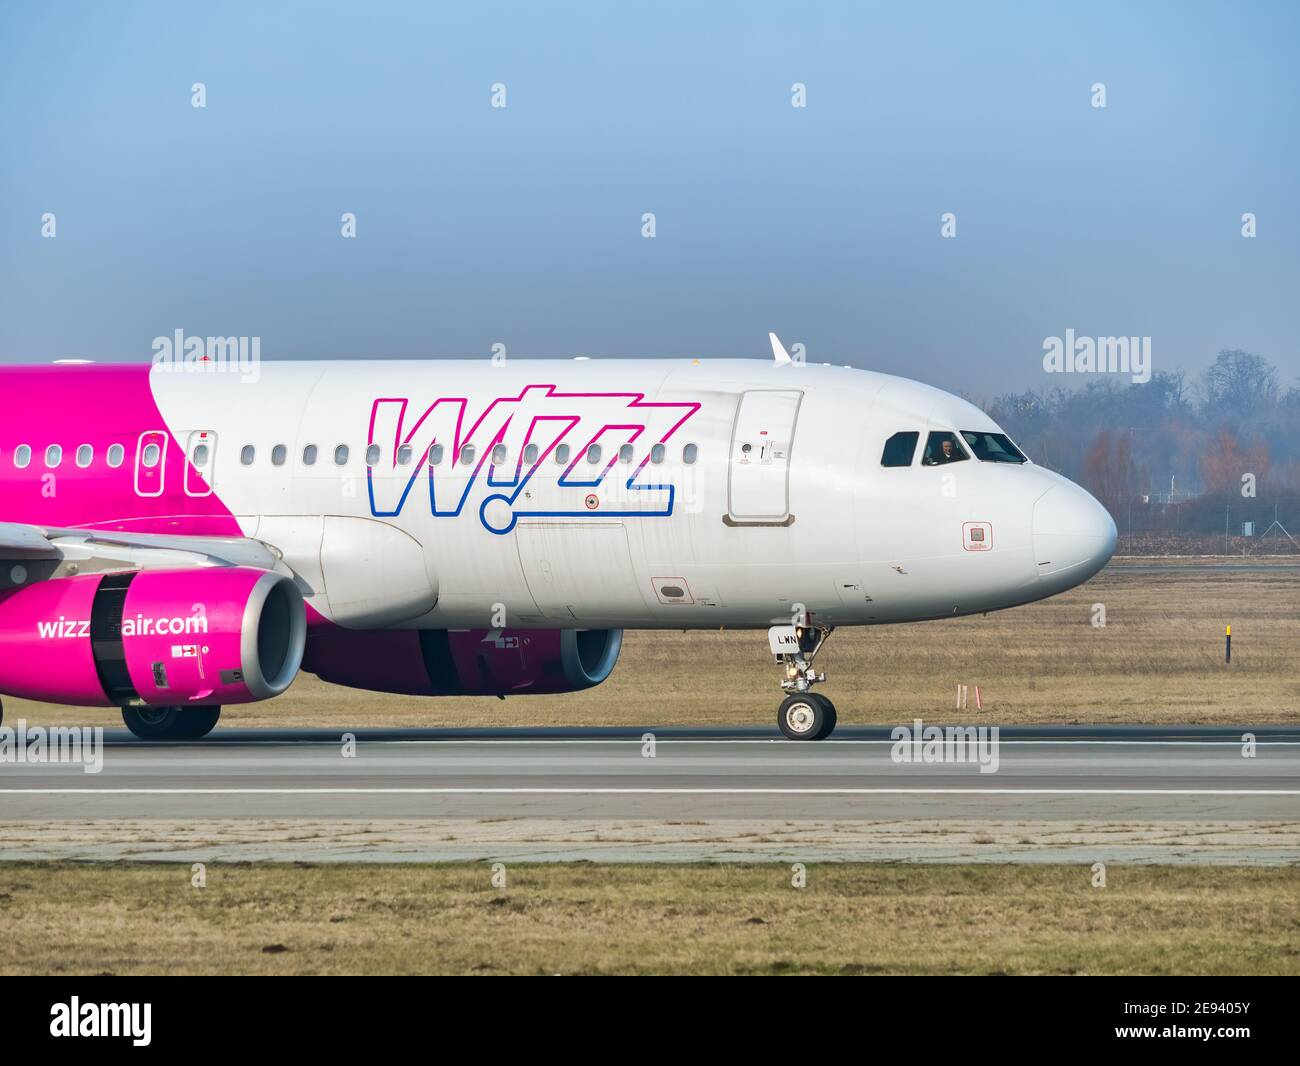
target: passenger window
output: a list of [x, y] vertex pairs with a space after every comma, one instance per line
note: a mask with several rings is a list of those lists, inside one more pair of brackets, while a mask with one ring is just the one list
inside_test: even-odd
[[118, 444], [112, 444], [107, 451], [107, 460], [109, 467], [114, 468], [120, 467], [124, 459], [124, 449], [122, 445]]
[[1027, 463], [1027, 459], [1005, 434], [968, 431], [962, 431], [962, 436], [979, 461], [1019, 464]]
[[89, 466], [93, 460], [93, 447], [87, 444], [83, 444], [78, 449], [76, 455], [76, 465], [80, 468], [85, 468]]
[[688, 443], [683, 450], [683, 462], [689, 465], [696, 462], [698, 455], [698, 449], [697, 445], [693, 443]]
[[151, 443], [145, 446], [142, 458], [144, 467], [151, 469], [158, 465], [160, 458], [160, 448], [155, 444]]
[[209, 446], [205, 444], [200, 444], [195, 447], [192, 458], [192, 464], [196, 467], [205, 467], [208, 461], [209, 451]]
[[399, 465], [409, 465], [411, 461], [413, 450], [409, 444], [404, 444], [399, 447], [397, 454], [397, 460]]
[[310, 444], [304, 447], [302, 459], [304, 465], [309, 466], [314, 465], [317, 459], [318, 451], [317, 445]]
[[366, 454], [366, 466], [373, 467], [379, 464], [381, 454], [379, 445], [372, 444], [367, 447]]
[[595, 465], [601, 461], [602, 451], [601, 446], [597, 444], [591, 444], [586, 451], [586, 460], [588, 464]]
[[334, 461], [337, 466], [343, 466], [347, 464], [349, 456], [349, 449], [347, 445], [341, 445], [336, 446], [334, 453]]
[[476, 447], [472, 444], [466, 444], [461, 448], [460, 455], [460, 462], [464, 465], [472, 465], [475, 459], [476, 453]]
[[652, 464], [660, 464], [664, 461], [666, 450], [666, 446], [662, 443], [656, 443], [651, 450], [650, 458]]
[[240, 461], [242, 465], [248, 466], [253, 464], [255, 457], [255, 448], [251, 445], [246, 445], [242, 447], [240, 455]]
[[17, 447], [14, 454], [13, 462], [15, 467], [21, 469], [29, 465], [31, 457], [31, 450], [30, 446], [24, 444]]
[[523, 453], [523, 459], [524, 463], [530, 466], [536, 463], [539, 455], [539, 446], [533, 442], [525, 446]]
[[891, 436], [885, 443], [881, 461], [882, 467], [909, 467], [912, 463], [919, 438], [919, 433], [914, 431], [901, 431]]
[[922, 459], [923, 465], [932, 466], [967, 460], [969, 458], [954, 434], [950, 432], [930, 432]]
[[555, 460], [557, 464], [564, 465], [568, 463], [570, 456], [570, 446], [561, 442], [555, 449]]
[[632, 443], [624, 443], [619, 450], [619, 460], [623, 463], [627, 464], [632, 462], [634, 455], [634, 449]]
[[508, 456], [508, 450], [505, 444], [498, 444], [493, 447], [492, 454], [492, 461], [493, 465], [502, 465], [506, 463]]
[[437, 466], [442, 463], [444, 455], [444, 446], [440, 444], [434, 444], [430, 446], [428, 454], [428, 461], [430, 465]]
[[60, 445], [51, 445], [47, 447], [45, 455], [45, 463], [46, 467], [51, 469], [56, 468], [60, 465], [62, 457], [62, 450]]
[[273, 447], [271, 455], [271, 461], [274, 466], [283, 466], [287, 457], [287, 446], [280, 444]]

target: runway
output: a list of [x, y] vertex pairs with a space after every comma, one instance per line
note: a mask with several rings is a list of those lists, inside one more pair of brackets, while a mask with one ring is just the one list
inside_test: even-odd
[[[760, 726], [550, 726], [435, 728], [375, 728], [350, 730], [359, 741], [376, 742], [614, 740], [639, 740], [648, 731], [660, 739], [730, 741], [761, 740], [779, 741], [783, 739], [776, 727]], [[1238, 741], [1246, 731], [1261, 740], [1300, 742], [1300, 726], [1134, 725], [1021, 725], [999, 727], [1003, 741]], [[257, 747], [272, 744], [337, 743], [342, 735], [336, 728], [253, 729], [220, 727], [200, 742], [205, 746]], [[840, 725], [835, 731], [831, 742], [889, 740], [894, 726], [864, 726]], [[125, 729], [105, 729], [106, 745], [172, 747], [172, 743], [139, 741]]]
[[[0, 763], [0, 815], [5, 821], [178, 818], [451, 819], [481, 818], [804, 819], [867, 820], [922, 818], [979, 819], [1281, 821], [1300, 816], [1300, 730], [1282, 727], [1225, 730], [1211, 727], [1023, 727], [1002, 729], [996, 747], [969, 745], [959, 761], [924, 762], [920, 743], [899, 748], [886, 728], [843, 728], [824, 743], [788, 742], [765, 729], [582, 729], [357, 731], [354, 744], [332, 731], [219, 731], [199, 743], [142, 743], [117, 730], [106, 732], [101, 771], [88, 774], [82, 765]], [[1242, 757], [1245, 731], [1257, 738], [1254, 757]]]
[[[848, 861], [1293, 864], [1300, 861], [1300, 727], [1070, 727], [1006, 727], [998, 736], [996, 771], [981, 773], [979, 763], [898, 762], [888, 727], [842, 727], [828, 742], [789, 743], [767, 728], [566, 728], [359, 730], [346, 736], [330, 730], [219, 730], [201, 742], [144, 744], [120, 729], [105, 732], [101, 771], [87, 774], [82, 766], [0, 762], [0, 861], [38, 860], [202, 862], [621, 861]], [[1242, 757], [1244, 732], [1256, 737], [1255, 757]]]
[[1112, 565], [1111, 572], [1134, 573], [1219, 573], [1223, 572], [1254, 573], [1293, 572], [1300, 569], [1300, 563], [1247, 561], [1243, 562], [1187, 562], [1174, 565], [1137, 563]]

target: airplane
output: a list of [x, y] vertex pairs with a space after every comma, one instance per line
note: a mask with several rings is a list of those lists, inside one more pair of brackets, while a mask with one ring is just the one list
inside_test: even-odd
[[[126, 726], [140, 739], [199, 739], [217, 724], [221, 707], [279, 696], [301, 670], [361, 690], [432, 696], [569, 693], [601, 684], [616, 666], [624, 629], [766, 630], [783, 697], [776, 722], [788, 740], [824, 740], [838, 721], [814, 659], [834, 629], [978, 615], [1051, 597], [1094, 576], [1113, 555], [1117, 530], [1107, 510], [1077, 484], [1029, 460], [987, 414], [953, 394], [899, 377], [794, 359], [772, 333], [773, 359], [262, 361], [253, 376], [221, 362], [0, 366], [0, 694], [70, 705], [120, 707]], [[682, 662], [679, 668], [707, 684], [708, 663]]]

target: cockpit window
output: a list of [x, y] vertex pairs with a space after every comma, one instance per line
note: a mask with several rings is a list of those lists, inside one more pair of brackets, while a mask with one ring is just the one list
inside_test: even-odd
[[967, 460], [968, 456], [957, 439], [954, 433], [943, 431], [936, 431], [929, 434], [922, 460], [923, 465], [932, 466]]
[[979, 461], [1021, 464], [1026, 463], [1027, 459], [1005, 434], [969, 431], [962, 431], [962, 436]]
[[919, 438], [919, 433], [914, 431], [901, 431], [891, 436], [885, 443], [881, 461], [882, 467], [907, 467], [911, 466]]

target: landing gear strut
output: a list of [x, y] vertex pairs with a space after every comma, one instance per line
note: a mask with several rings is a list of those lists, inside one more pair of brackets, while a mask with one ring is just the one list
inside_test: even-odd
[[217, 706], [172, 707], [122, 707], [122, 714], [125, 725], [139, 739], [164, 739], [173, 740], [202, 738], [214, 728], [219, 718], [221, 708]]
[[812, 685], [825, 681], [825, 673], [819, 674], [812, 668], [815, 657], [831, 633], [831, 628], [815, 626], [806, 623], [792, 626], [774, 626], [769, 631], [769, 641], [777, 660], [784, 668], [786, 674], [780, 685], [788, 694], [778, 709], [778, 725], [784, 735], [790, 740], [821, 740], [829, 736], [836, 726], [837, 716], [833, 703], [827, 698], [811, 691]]

